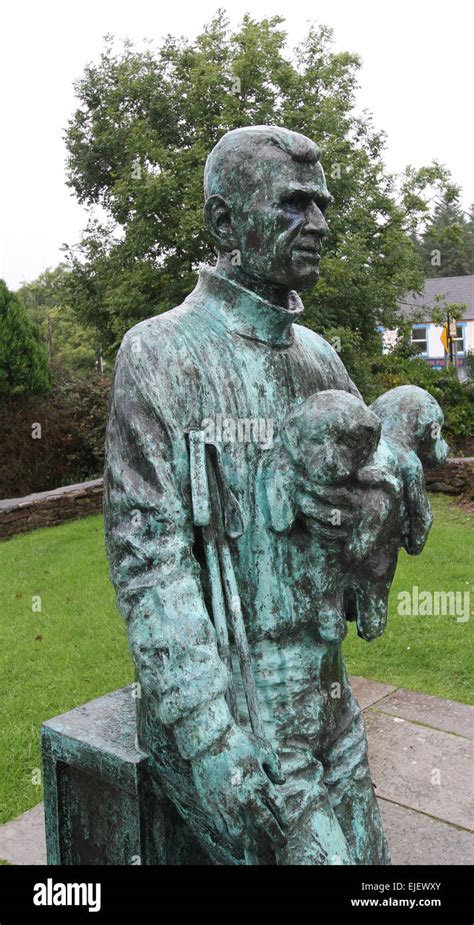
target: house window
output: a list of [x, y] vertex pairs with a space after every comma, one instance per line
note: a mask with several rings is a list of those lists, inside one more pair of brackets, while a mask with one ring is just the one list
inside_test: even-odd
[[456, 324], [456, 337], [452, 339], [457, 346], [457, 356], [464, 355], [465, 351], [464, 337], [465, 331], [465, 326], [462, 324]]
[[418, 353], [426, 355], [428, 353], [427, 336], [427, 326], [414, 326], [412, 329], [412, 345], [416, 348]]

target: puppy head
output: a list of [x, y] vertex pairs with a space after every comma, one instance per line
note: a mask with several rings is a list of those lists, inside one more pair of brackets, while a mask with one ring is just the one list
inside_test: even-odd
[[343, 485], [354, 479], [359, 469], [366, 465], [378, 446], [381, 430], [380, 421], [364, 404], [361, 400], [342, 390], [326, 390], [309, 397], [285, 418], [273, 448], [266, 454], [260, 466], [259, 481], [259, 490], [260, 501], [266, 514], [266, 522], [278, 532], [283, 532], [291, 527], [299, 511], [298, 492], [305, 489], [311, 493], [312, 486]]
[[335, 485], [345, 483], [355, 476], [357, 472], [372, 456], [379, 442], [381, 430], [380, 422], [361, 400], [343, 390], [326, 390], [309, 397], [286, 418], [280, 432], [281, 439], [292, 461], [312, 483], [323, 485]]
[[381, 396], [371, 405], [371, 409], [381, 420], [383, 434], [402, 446], [415, 452], [425, 467], [444, 465], [450, 448], [441, 435], [444, 418], [443, 413], [436, 399], [428, 391], [412, 385], [404, 385], [391, 390]]

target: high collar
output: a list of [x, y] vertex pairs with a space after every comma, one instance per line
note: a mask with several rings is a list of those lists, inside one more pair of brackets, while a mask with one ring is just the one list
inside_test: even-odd
[[278, 347], [289, 347], [294, 341], [293, 323], [298, 321], [304, 309], [303, 303], [295, 291], [289, 293], [289, 309], [273, 304], [236, 282], [220, 274], [211, 267], [201, 266], [199, 273], [199, 280], [195, 291], [196, 295], [211, 295], [219, 313], [229, 330], [244, 337]]

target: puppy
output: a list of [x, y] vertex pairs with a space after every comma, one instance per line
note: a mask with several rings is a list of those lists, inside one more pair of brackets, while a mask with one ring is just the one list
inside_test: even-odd
[[[432, 515], [425, 489], [422, 463], [431, 465], [444, 463], [449, 448], [441, 437], [442, 413], [436, 401], [426, 391], [410, 385], [386, 393], [369, 408], [359, 399], [344, 391], [329, 390], [313, 394], [286, 417], [272, 448], [262, 458], [257, 479], [257, 494], [267, 526], [277, 533], [290, 535], [295, 531], [305, 531], [311, 540], [308, 560], [313, 590], [311, 605], [319, 636], [327, 642], [337, 642], [346, 636], [346, 619], [357, 619], [358, 634], [367, 640], [380, 636], [386, 626], [388, 594], [396, 567], [399, 549], [403, 546], [412, 554], [421, 553], [431, 525]], [[334, 508], [329, 519], [317, 499], [329, 501], [335, 488], [344, 505], [344, 512]], [[350, 510], [355, 513], [355, 522], [345, 523], [345, 518], [351, 519]]]

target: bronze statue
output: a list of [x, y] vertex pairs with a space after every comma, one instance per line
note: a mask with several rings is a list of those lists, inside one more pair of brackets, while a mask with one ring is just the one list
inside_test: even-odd
[[[224, 135], [208, 157], [205, 173], [205, 220], [218, 254], [216, 267], [201, 267], [197, 286], [181, 306], [136, 325], [125, 337], [117, 358], [108, 427], [105, 490], [107, 548], [118, 607], [127, 623], [131, 651], [140, 683], [139, 742], [148, 754], [162, 805], [167, 806], [166, 863], [253, 864], [389, 864], [390, 858], [370, 775], [363, 718], [348, 681], [341, 648], [345, 617], [355, 603], [339, 584], [341, 574], [340, 549], [348, 556], [349, 567], [373, 582], [373, 561], [383, 545], [391, 547], [392, 565], [402, 542], [398, 531], [411, 529], [400, 492], [410, 493], [409, 448], [393, 440], [386, 451], [399, 465], [391, 483], [387, 471], [366, 475], [381, 444], [378, 407], [365, 408], [337, 353], [323, 338], [300, 324], [304, 307], [296, 291], [315, 285], [330, 200], [317, 144], [302, 135], [272, 125], [237, 129]], [[261, 440], [262, 431], [282, 442], [289, 417], [326, 390], [357, 406], [361, 430], [353, 429], [353, 460], [347, 472], [358, 488], [352, 491], [336, 476], [342, 464], [328, 426], [320, 479], [298, 478], [297, 506], [282, 513], [278, 487], [262, 488], [262, 467], [273, 458], [277, 442]], [[413, 527], [412, 551], [420, 551], [429, 525], [427, 512]], [[382, 502], [370, 506], [370, 526], [361, 527], [363, 492]], [[314, 582], [317, 561], [326, 563], [324, 581]], [[288, 522], [282, 532], [271, 522], [280, 516]], [[365, 625], [359, 597], [357, 619]], [[289, 471], [276, 473], [285, 482]]]

